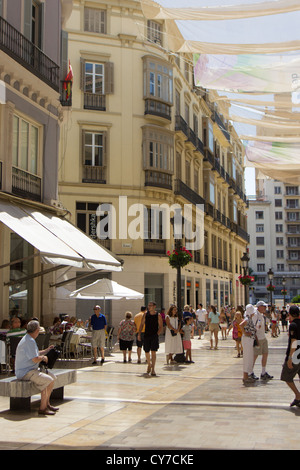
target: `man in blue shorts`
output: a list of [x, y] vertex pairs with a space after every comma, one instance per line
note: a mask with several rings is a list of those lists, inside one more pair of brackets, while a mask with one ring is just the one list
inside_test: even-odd
[[105, 362], [104, 361], [104, 355], [105, 339], [106, 329], [107, 323], [105, 315], [101, 313], [101, 308], [98, 304], [94, 308], [94, 313], [91, 317], [92, 335], [92, 344], [94, 359], [93, 364], [97, 364], [98, 348], [100, 348], [101, 356], [101, 363]]

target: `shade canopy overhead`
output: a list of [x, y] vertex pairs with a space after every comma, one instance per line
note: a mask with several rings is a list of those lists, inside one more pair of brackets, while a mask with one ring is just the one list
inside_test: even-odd
[[28, 206], [21, 206], [10, 202], [0, 201], [0, 221], [38, 250], [43, 262], [47, 264], [57, 265], [72, 266], [79, 268], [100, 269], [111, 271], [122, 271], [121, 263], [102, 247], [66, 220], [58, 217], [49, 212], [43, 211], [39, 211]]
[[289, 183], [300, 184], [300, 155], [296, 149], [300, 147], [300, 2], [296, 0], [161, 0], [154, 2], [150, 0], [141, 0], [142, 9], [146, 19], [158, 22], [164, 21], [161, 46], [165, 51], [180, 54], [181, 60], [187, 61], [194, 69], [194, 85], [209, 96], [210, 90], [216, 92], [229, 111], [224, 118], [232, 122], [245, 147], [246, 166], [255, 166], [268, 176]]
[[70, 295], [70, 298], [83, 299], [94, 299], [115, 300], [128, 299], [126, 300], [143, 299], [145, 295], [122, 285], [114, 281], [104, 278], [105, 279], [100, 279], [92, 283], [72, 292]]

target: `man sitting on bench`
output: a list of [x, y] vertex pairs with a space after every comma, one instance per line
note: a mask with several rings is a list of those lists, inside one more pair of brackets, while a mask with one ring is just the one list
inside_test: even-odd
[[38, 368], [41, 361], [47, 362], [48, 358], [44, 355], [51, 349], [53, 348], [53, 344], [43, 351], [39, 351], [35, 340], [39, 334], [40, 328], [39, 321], [33, 320], [27, 324], [27, 334], [22, 339], [18, 345], [16, 352], [15, 370], [16, 379], [32, 381], [36, 387], [41, 391], [41, 402], [39, 412], [39, 414], [46, 415], [54, 415], [58, 408], [52, 407], [49, 400], [54, 386], [54, 382], [56, 378], [54, 374], [50, 373], [44, 373]]

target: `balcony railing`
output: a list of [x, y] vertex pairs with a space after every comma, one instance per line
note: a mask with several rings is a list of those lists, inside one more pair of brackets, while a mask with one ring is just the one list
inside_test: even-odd
[[171, 106], [165, 103], [152, 99], [146, 99], [145, 102], [145, 110], [144, 114], [147, 115], [153, 115], [161, 117], [170, 121], [171, 119]]
[[155, 239], [151, 240], [144, 240], [144, 253], [153, 254], [165, 254], [166, 252], [166, 241], [162, 239]]
[[192, 143], [196, 150], [203, 154], [204, 156], [204, 147], [203, 143], [198, 137], [195, 132], [191, 129], [187, 123], [183, 118], [181, 115], [176, 115], [175, 118], [175, 131], [180, 131], [187, 137], [188, 141]]
[[0, 49], [30, 71], [31, 72], [50, 86], [57, 91], [59, 91], [59, 66], [46, 55], [42, 51], [11, 25], [0, 16]]
[[106, 109], [106, 96], [102, 94], [91, 93], [85, 92], [84, 95], [84, 109], [96, 110], [101, 111], [105, 111]]
[[65, 79], [62, 83], [61, 97], [60, 99], [61, 105], [67, 107], [71, 107], [72, 105], [72, 81], [66, 80]]
[[172, 189], [172, 175], [170, 174], [159, 171], [147, 170], [145, 170], [145, 186], [151, 186], [163, 188], [168, 189]]
[[36, 201], [41, 201], [41, 178], [28, 172], [12, 166], [12, 193], [18, 196]]
[[84, 165], [83, 167], [82, 174], [82, 182], [85, 183], [90, 183], [105, 184], [106, 182], [106, 168], [104, 167], [88, 165]]
[[205, 200], [182, 181], [178, 178], [175, 182], [174, 194], [179, 195], [183, 196], [186, 199], [193, 204], [203, 205], [205, 204]]

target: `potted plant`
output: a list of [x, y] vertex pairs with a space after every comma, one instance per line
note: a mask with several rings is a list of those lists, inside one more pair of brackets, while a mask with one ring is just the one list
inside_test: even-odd
[[177, 250], [173, 250], [172, 252], [168, 251], [167, 254], [169, 259], [169, 263], [172, 268], [181, 268], [187, 265], [192, 259], [192, 255], [185, 247], [181, 247]]
[[273, 291], [272, 292], [275, 290], [275, 286], [272, 285], [272, 284], [270, 284], [266, 286], [266, 288], [269, 292]]
[[249, 275], [243, 275], [245, 276], [240, 275], [238, 278], [241, 284], [243, 285], [250, 286], [254, 281], [254, 277]]

